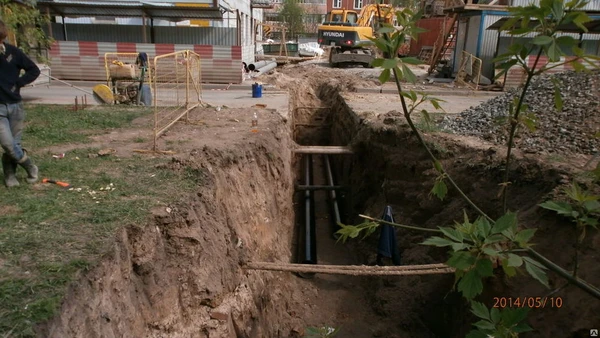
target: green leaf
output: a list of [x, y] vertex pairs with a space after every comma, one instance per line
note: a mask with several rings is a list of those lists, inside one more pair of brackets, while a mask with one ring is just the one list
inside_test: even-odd
[[523, 322], [518, 324], [514, 327], [512, 328], [513, 332], [517, 333], [521, 333], [533, 331], [533, 330], [528, 324]]
[[505, 308], [501, 313], [501, 319], [503, 323], [506, 327], [511, 327], [526, 319], [529, 309], [530, 308], [524, 307], [522, 308]]
[[385, 26], [381, 28], [376, 31], [380, 34], [390, 33], [395, 31], [395, 28], [394, 28], [390, 26]]
[[471, 312], [477, 316], [479, 318], [484, 319], [490, 321], [490, 317], [488, 308], [482, 303], [474, 301], [472, 301], [471, 304]]
[[547, 55], [549, 59], [550, 62], [558, 62], [563, 54], [563, 52], [555, 41], [553, 41], [547, 48]]
[[463, 242], [464, 238], [462, 234], [458, 231], [452, 228], [446, 227], [439, 227], [440, 231], [447, 237], [457, 242]]
[[596, 200], [588, 200], [583, 203], [584, 208], [589, 212], [592, 212], [600, 210], [600, 202], [599, 202]]
[[581, 72], [586, 70], [585, 66], [579, 61], [575, 60], [574, 60], [570, 62], [570, 64], [576, 72]]
[[467, 248], [472, 247], [468, 244], [464, 243], [453, 243], [451, 246], [454, 252], [455, 251], [459, 251], [464, 249]]
[[499, 251], [490, 247], [484, 247], [482, 250], [482, 252], [488, 256], [493, 258], [498, 256], [499, 255]]
[[502, 260], [502, 266], [503, 270], [507, 276], [512, 277], [514, 277], [516, 274], [516, 268], [509, 266], [508, 267], [508, 262], [505, 258], [505, 260]]
[[466, 299], [471, 299], [480, 294], [483, 290], [483, 285], [480, 277], [475, 270], [470, 270], [462, 277], [458, 284], [458, 289], [463, 295]]
[[415, 83], [417, 79], [416, 75], [413, 73], [411, 69], [406, 66], [407, 65], [402, 64], [401, 69], [402, 69], [402, 73], [405, 80], [411, 83]]
[[491, 233], [494, 234], [500, 233], [506, 231], [504, 230], [512, 229], [516, 229], [517, 223], [517, 218], [515, 213], [509, 212], [499, 218], [496, 222], [492, 228]]
[[434, 167], [438, 173], [442, 174], [443, 172], [443, 168], [441, 164], [442, 163], [438, 161], [440, 160], [435, 160], [434, 163]]
[[540, 267], [541, 266], [539, 263], [528, 257], [523, 257], [525, 264], [526, 270], [530, 275], [541, 283], [545, 286], [549, 288], [548, 279], [547, 275], [546, 274]]
[[522, 247], [526, 246], [526, 245], [533, 236], [537, 229], [526, 229], [519, 231], [515, 236], [515, 241]]
[[490, 313], [490, 317], [493, 323], [494, 323], [498, 324], [501, 318], [499, 309], [494, 307], [494, 308], [491, 309]]
[[505, 237], [499, 234], [494, 234], [488, 237], [484, 240], [484, 244], [490, 244], [499, 242], [507, 240], [505, 238]]
[[401, 58], [401, 62], [407, 64], [416, 65], [420, 65], [425, 63], [417, 58], [413, 57], [403, 57], [405, 58]]
[[592, 20], [587, 14], [583, 12], [579, 12], [577, 16], [573, 19], [573, 24], [574, 22], [576, 26], [585, 32], [589, 32], [588, 31], [587, 27], [584, 26], [585, 23], [592, 21]]
[[439, 103], [441, 101], [437, 99], [430, 99], [430, 102], [435, 109], [438, 110], [443, 110], [443, 109]]
[[446, 197], [447, 191], [447, 187], [443, 180], [437, 180], [434, 185], [434, 186], [431, 191], [431, 193], [437, 197], [441, 200], [442, 200]]
[[552, 37], [543, 35], [538, 35], [540, 36], [536, 36], [532, 41], [533, 44], [538, 45], [547, 45], [553, 42], [554, 40]]
[[391, 72], [390, 73], [390, 69], [384, 69], [380, 75], [379, 78], [379, 82], [382, 84], [384, 84], [389, 80]]
[[494, 324], [489, 321], [481, 320], [473, 324], [476, 327], [483, 330], [495, 330], [496, 328]]
[[466, 270], [470, 268], [475, 263], [476, 259], [471, 253], [463, 251], [456, 251], [458, 252], [453, 252], [446, 264], [450, 266], [460, 270]]
[[556, 38], [556, 41], [559, 45], [564, 46], [569, 46], [567, 47], [575, 46], [577, 45], [578, 41], [571, 36], [561, 36]]
[[373, 60], [371, 64], [374, 67], [381, 67], [383, 64], [385, 60], [386, 59], [381, 58], [377, 58]]
[[475, 223], [479, 230], [480, 228], [482, 236], [482, 237], [487, 238], [490, 234], [491, 229], [491, 225], [489, 221], [485, 218], [481, 217], [477, 219]]
[[439, 247], [451, 246], [451, 245], [455, 243], [445, 238], [440, 237], [436, 236], [432, 236], [434, 237], [427, 238], [424, 242], [420, 243], [424, 245], [429, 245]]
[[564, 202], [547, 201], [539, 205], [543, 208], [554, 211], [558, 213], [560, 215], [565, 215], [570, 216], [573, 210], [571, 205], [565, 202]]
[[493, 276], [493, 265], [490, 259], [486, 258], [482, 258], [484, 259], [479, 259], [476, 263], [475, 269], [479, 276], [482, 277], [489, 277]]
[[382, 67], [385, 69], [392, 69], [397, 66], [398, 62], [398, 59], [396, 58], [392, 58], [394, 59], [384, 59], [384, 61]]
[[523, 259], [519, 256], [512, 253], [508, 253], [508, 258], [507, 260], [508, 266], [513, 267], [520, 267], [523, 263]]

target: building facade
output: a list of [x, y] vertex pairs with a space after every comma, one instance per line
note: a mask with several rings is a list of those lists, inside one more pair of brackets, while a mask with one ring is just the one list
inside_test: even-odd
[[251, 63], [255, 61], [254, 28], [262, 20], [264, 0], [247, 1], [243, 0], [142, 0], [105, 0], [101, 1], [79, 0], [75, 1], [65, 0], [58, 2], [47, 0], [38, 0], [37, 5], [42, 13], [48, 13], [51, 17], [52, 23], [48, 28], [48, 33], [56, 41], [50, 53], [53, 74], [66, 79], [77, 80], [100, 80], [102, 76], [103, 60], [104, 52], [146, 52], [151, 58], [157, 55], [185, 49], [193, 50], [202, 56], [202, 82], [227, 83], [238, 83], [242, 81], [241, 62]]

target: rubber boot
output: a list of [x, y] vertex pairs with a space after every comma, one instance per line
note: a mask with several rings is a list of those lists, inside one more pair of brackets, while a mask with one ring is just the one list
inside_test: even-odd
[[3, 154], [1, 159], [4, 176], [4, 181], [5, 185], [9, 188], [19, 186], [19, 183], [16, 177], [17, 162], [8, 155], [7, 154]]
[[17, 163], [20, 165], [25, 169], [28, 175], [26, 179], [27, 182], [31, 184], [37, 182], [38, 178], [38, 170], [37, 166], [35, 166], [30, 158], [26, 155]]

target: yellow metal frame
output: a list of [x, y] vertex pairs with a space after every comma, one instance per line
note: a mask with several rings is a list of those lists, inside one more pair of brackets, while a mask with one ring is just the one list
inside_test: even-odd
[[[160, 79], [153, 80], [154, 102], [154, 126], [153, 130], [154, 134], [153, 150], [157, 152], [157, 138], [185, 116], [187, 122], [189, 119], [189, 112], [202, 104], [201, 73], [201, 59], [199, 54], [189, 50], [184, 50], [154, 57], [153, 62], [155, 69], [154, 74], [158, 77], [161, 72], [160, 64], [162, 59], [173, 58], [175, 65], [176, 84], [179, 82], [178, 74], [181, 66], [185, 66], [185, 100], [184, 104], [178, 106], [169, 113], [177, 113], [163, 126], [159, 126], [159, 121], [161, 121], [159, 114], [164, 112], [158, 105], [158, 96], [161, 92], [159, 85]], [[192, 58], [198, 59], [198, 74], [192, 74], [193, 70], [189, 61]], [[192, 88], [198, 97], [190, 97], [190, 93]], [[177, 101], [179, 101], [179, 92], [176, 91]], [[183, 107], [183, 112], [178, 113], [176, 112]], [[192, 75], [196, 75], [197, 83], [194, 79]]]

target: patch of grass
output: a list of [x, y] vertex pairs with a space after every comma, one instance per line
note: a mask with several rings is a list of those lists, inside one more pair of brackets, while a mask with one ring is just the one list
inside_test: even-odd
[[87, 158], [89, 153], [96, 153], [97, 149], [73, 149], [63, 160], [41, 155], [35, 152], [43, 146], [85, 141], [88, 135], [97, 134], [121, 127], [128, 128], [132, 120], [143, 113], [132, 111], [117, 112], [111, 109], [77, 112], [70, 112], [61, 107], [64, 118], [57, 116], [59, 107], [49, 106], [29, 107], [27, 139], [33, 150], [31, 154], [39, 168], [41, 177], [71, 183], [71, 190], [50, 183], [25, 184], [25, 172], [19, 167], [17, 175], [21, 183], [19, 187], [8, 189], [0, 186], [0, 199], [2, 203], [0, 215], [0, 319], [0, 337], [35, 337], [33, 326], [52, 317], [59, 306], [68, 284], [78, 276], [80, 271], [89, 269], [112, 245], [116, 230], [123, 225], [146, 224], [150, 218], [149, 210], [156, 205], [164, 206], [181, 199], [205, 181], [205, 173], [202, 169], [187, 168], [177, 171], [170, 170], [168, 157], [153, 157], [134, 154], [126, 159], [113, 156]]
[[27, 116], [24, 134], [24, 143], [34, 149], [60, 144], [71, 143], [87, 143], [90, 135], [100, 134], [109, 130], [130, 126], [131, 121], [138, 117], [150, 114], [150, 109], [110, 106], [110, 108], [96, 107], [75, 111], [68, 110], [65, 106], [55, 105], [34, 105], [25, 107]]

